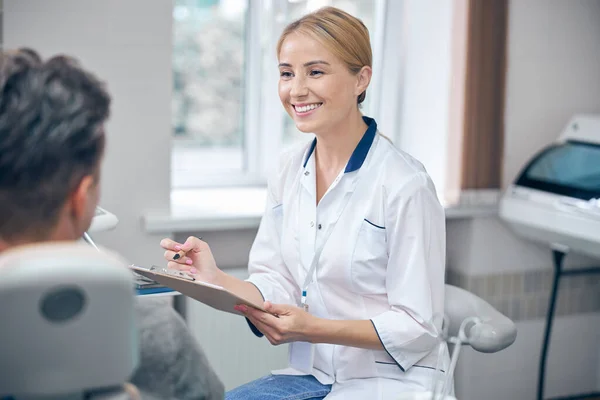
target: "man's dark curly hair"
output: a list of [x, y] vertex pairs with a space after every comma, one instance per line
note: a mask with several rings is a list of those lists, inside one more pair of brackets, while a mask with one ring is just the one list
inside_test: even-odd
[[34, 51], [29, 48], [0, 53], [0, 238], [9, 241], [14, 238], [27, 237], [37, 238], [46, 236], [57, 222], [61, 209], [70, 194], [86, 175], [98, 176], [99, 162], [103, 154], [105, 139], [103, 125], [109, 115], [110, 98], [104, 86], [95, 76], [81, 68], [75, 59], [64, 56], [56, 56], [45, 61]]

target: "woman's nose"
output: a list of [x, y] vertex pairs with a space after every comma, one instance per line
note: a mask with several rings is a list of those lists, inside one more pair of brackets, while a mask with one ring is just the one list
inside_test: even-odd
[[292, 80], [292, 81], [290, 93], [291, 97], [302, 97], [307, 95], [308, 93], [308, 89], [306, 85], [305, 79], [301, 77], [297, 77]]

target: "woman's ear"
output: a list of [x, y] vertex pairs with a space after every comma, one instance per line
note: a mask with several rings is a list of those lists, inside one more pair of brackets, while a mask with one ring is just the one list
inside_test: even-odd
[[355, 93], [355, 97], [366, 91], [370, 83], [372, 75], [372, 68], [368, 66], [363, 66], [357, 75], [357, 83]]

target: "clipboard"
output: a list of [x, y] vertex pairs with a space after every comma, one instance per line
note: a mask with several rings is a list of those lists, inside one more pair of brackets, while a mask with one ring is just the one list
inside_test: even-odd
[[172, 289], [188, 297], [192, 298], [218, 310], [240, 315], [244, 315], [233, 308], [234, 306], [242, 304], [266, 312], [262, 305], [256, 304], [245, 299], [235, 294], [220, 286], [197, 280], [192, 276], [183, 271], [175, 270], [153, 266], [150, 269], [130, 264], [129, 268], [133, 271]]

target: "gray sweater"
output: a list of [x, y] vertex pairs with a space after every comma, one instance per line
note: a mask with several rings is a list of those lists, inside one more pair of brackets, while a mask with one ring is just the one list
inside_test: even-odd
[[140, 358], [138, 367], [130, 381], [140, 390], [143, 399], [184, 400], [192, 399], [205, 400], [219, 400], [224, 399], [224, 386], [209, 364], [205, 355], [190, 333], [183, 319], [173, 308], [168, 300], [164, 298], [141, 298], [136, 299], [137, 322], [140, 332]]

